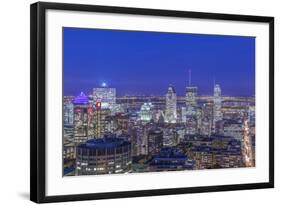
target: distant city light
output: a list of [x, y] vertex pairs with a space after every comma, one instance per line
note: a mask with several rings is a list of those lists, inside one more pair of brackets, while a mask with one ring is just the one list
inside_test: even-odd
[[102, 82], [101, 86], [103, 87], [107, 87], [107, 83], [106, 82]]

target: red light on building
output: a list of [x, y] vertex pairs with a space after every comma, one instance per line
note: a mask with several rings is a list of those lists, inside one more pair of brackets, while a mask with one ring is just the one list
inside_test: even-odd
[[101, 102], [96, 102], [96, 108], [99, 109], [101, 108]]

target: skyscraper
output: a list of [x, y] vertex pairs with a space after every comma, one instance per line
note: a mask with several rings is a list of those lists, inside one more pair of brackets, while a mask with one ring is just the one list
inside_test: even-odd
[[191, 86], [191, 70], [189, 70], [189, 80], [188, 84], [189, 84], [186, 88], [186, 105], [187, 115], [194, 115], [196, 114], [197, 100], [197, 92], [198, 88], [195, 86]]
[[186, 107], [182, 107], [181, 112], [181, 119], [182, 123], [186, 123]]
[[250, 127], [255, 127], [255, 119], [256, 121], [255, 116], [255, 105], [251, 105], [253, 106], [249, 106], [248, 110], [249, 122]]
[[217, 84], [215, 84], [214, 88], [213, 105], [214, 103], [213, 108], [213, 127], [215, 130], [216, 123], [217, 121], [222, 120], [223, 116], [222, 115], [222, 109], [221, 111], [222, 105], [221, 89], [220, 86]]
[[105, 85], [103, 82], [102, 87], [97, 88], [93, 88], [93, 103], [95, 104], [97, 102], [101, 102], [103, 107], [109, 107], [113, 108], [115, 106], [116, 102], [116, 88], [112, 88], [106, 87], [106, 83]]
[[244, 131], [242, 143], [242, 150], [243, 160], [246, 167], [253, 167], [255, 164], [253, 156], [253, 150], [251, 138], [250, 134], [249, 125], [248, 119], [245, 116], [244, 123]]
[[73, 126], [74, 118], [74, 106], [72, 102], [70, 101], [66, 101], [64, 104], [64, 125]]
[[93, 117], [92, 119], [93, 113], [93, 109], [89, 102], [88, 97], [82, 92], [81, 91], [80, 95], [75, 98], [73, 102], [74, 108], [74, 141], [77, 143], [83, 143], [87, 141], [90, 137], [88, 137], [92, 134], [93, 126]]
[[165, 122], [170, 123], [176, 123], [177, 117], [177, 98], [175, 88], [170, 85], [168, 89], [168, 91], [166, 95], [166, 101], [165, 118]]
[[95, 105], [93, 120], [94, 122], [94, 132], [95, 138], [100, 138], [104, 136], [104, 135], [108, 133], [107, 126], [105, 126], [109, 123], [108, 120], [109, 115], [110, 117], [110, 112], [109, 108], [105, 107], [103, 107], [101, 102], [97, 102]]
[[[186, 134], [196, 134], [198, 131], [198, 117], [199, 115], [197, 101], [197, 92], [198, 88], [195, 86], [191, 86], [191, 70], [189, 70], [189, 80], [188, 85], [186, 88], [186, 118], [185, 122], [186, 126]], [[201, 121], [201, 117], [200, 115], [200, 119]]]
[[187, 87], [186, 88], [186, 102], [187, 110], [191, 110], [188, 108], [193, 108], [197, 106], [197, 92], [198, 88], [195, 86], [189, 86]]

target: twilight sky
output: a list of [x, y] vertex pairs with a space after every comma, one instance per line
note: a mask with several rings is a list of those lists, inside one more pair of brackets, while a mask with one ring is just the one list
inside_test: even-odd
[[188, 70], [191, 70], [192, 76], [191, 84], [197, 86], [199, 95], [212, 95], [214, 81], [220, 85], [222, 90], [222, 95], [243, 96], [251, 96], [255, 94], [255, 37], [249, 37], [224, 36], [210, 35], [184, 34], [149, 32], [119, 31], [90, 29], [68, 28], [64, 28], [64, 95], [77, 95], [83, 90], [87, 95], [91, 92], [93, 87], [99, 87], [103, 82], [107, 83], [110, 87], [116, 87], [117, 91], [117, 95], [151, 94], [156, 95], [164, 95], [167, 91], [169, 84], [174, 86], [178, 95], [184, 95], [185, 88], [188, 84]]

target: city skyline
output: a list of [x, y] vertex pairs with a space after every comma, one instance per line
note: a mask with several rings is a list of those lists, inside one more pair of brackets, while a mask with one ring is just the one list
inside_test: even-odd
[[254, 37], [219, 36], [149, 32], [142, 32], [64, 28], [64, 52], [63, 145], [63, 176], [69, 176], [132, 173], [191, 170], [240, 168], [241, 167], [255, 167], [255, 99], [254, 95], [255, 79], [255, 41]]
[[223, 89], [222, 95], [227, 96], [254, 96], [255, 80], [255, 39], [251, 37], [223, 36], [215, 36], [196, 34], [182, 34], [151, 32], [131, 31], [120, 31], [72, 28], [64, 28], [64, 95], [76, 95], [82, 91], [87, 94], [91, 93], [93, 87], [103, 87], [102, 84], [106, 84], [117, 89], [117, 96], [130, 95], [150, 95], [165, 96], [167, 88], [171, 83], [176, 90], [177, 96], [185, 96], [185, 90], [189, 83], [189, 70], [192, 70], [192, 74], [191, 85], [198, 87], [198, 95], [212, 95], [214, 83], [220, 84]]

